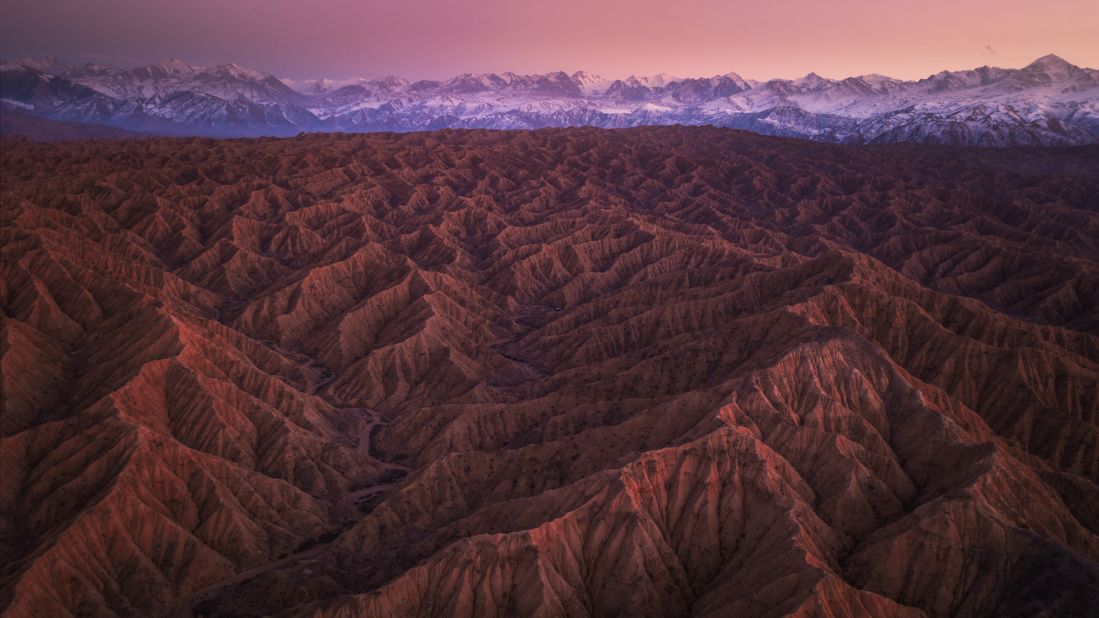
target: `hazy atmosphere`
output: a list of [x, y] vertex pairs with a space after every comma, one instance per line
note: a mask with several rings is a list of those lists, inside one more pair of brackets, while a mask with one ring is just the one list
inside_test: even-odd
[[612, 0], [4, 0], [0, 23], [0, 618], [83, 617], [258, 618], [604, 618], [973, 618], [1096, 616], [1099, 593], [1099, 0]]
[[259, 0], [170, 2], [138, 0], [42, 0], [35, 2], [6, 2], [0, 30], [0, 51], [5, 57], [54, 54], [70, 61], [135, 64], [175, 57], [198, 63], [233, 62], [265, 69], [283, 77], [346, 77], [364, 74], [398, 74], [414, 78], [443, 78], [462, 72], [584, 70], [615, 78], [635, 74], [711, 75], [732, 71], [754, 78], [797, 77], [812, 71], [830, 78], [876, 72], [906, 79], [920, 78], [944, 69], [962, 69], [985, 65], [1015, 67], [1052, 52], [1080, 66], [1099, 66], [1099, 4], [1091, 0], [1049, 0], [1036, 12], [1034, 3], [1022, 0], [927, 1], [919, 2], [857, 0], [841, 4], [799, 0], [788, 2], [750, 2], [743, 0], [603, 0], [441, 2], [437, 0], [378, 1], [326, 0], [304, 3]]

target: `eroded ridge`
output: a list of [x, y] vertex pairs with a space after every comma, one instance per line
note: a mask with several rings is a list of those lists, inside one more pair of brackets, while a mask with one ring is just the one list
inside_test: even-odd
[[845, 147], [761, 137], [725, 129], [675, 128], [305, 136], [284, 140], [144, 140], [55, 144], [4, 143], [2, 154], [3, 415], [0, 419], [2, 602], [5, 615], [595, 616], [1073, 615], [1099, 603], [1099, 149], [974, 150], [911, 146]]

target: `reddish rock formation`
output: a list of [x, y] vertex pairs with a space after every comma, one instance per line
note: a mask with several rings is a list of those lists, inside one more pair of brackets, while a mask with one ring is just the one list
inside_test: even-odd
[[975, 150], [909, 146], [837, 147], [708, 128], [305, 136], [286, 140], [160, 140], [2, 145], [2, 416], [0, 420], [0, 603], [6, 616], [210, 615], [411, 616], [821, 616], [1082, 615], [1099, 601], [1099, 149]]

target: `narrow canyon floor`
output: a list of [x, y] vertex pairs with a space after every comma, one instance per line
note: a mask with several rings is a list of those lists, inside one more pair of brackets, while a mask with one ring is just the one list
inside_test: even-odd
[[666, 127], [622, 130], [454, 131], [245, 140], [145, 139], [39, 144], [6, 139], [0, 153], [0, 385], [0, 609], [10, 618], [45, 616], [1085, 616], [1099, 605], [1099, 147], [994, 150], [906, 145], [836, 146], [709, 128]]

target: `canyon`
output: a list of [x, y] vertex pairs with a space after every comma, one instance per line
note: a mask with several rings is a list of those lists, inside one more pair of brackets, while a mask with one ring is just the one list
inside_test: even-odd
[[2, 141], [0, 198], [0, 387], [0, 609], [11, 618], [39, 616], [1074, 616], [1099, 607], [1099, 146], [985, 149], [906, 144], [838, 146], [710, 126], [302, 135], [283, 139], [152, 138], [54, 142]]

